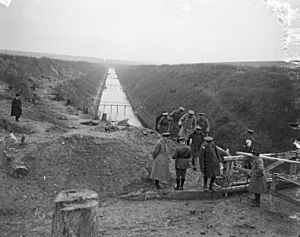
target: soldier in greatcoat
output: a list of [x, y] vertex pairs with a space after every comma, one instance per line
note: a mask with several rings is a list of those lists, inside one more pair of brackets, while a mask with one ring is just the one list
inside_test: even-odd
[[250, 192], [255, 194], [255, 197], [253, 206], [255, 206], [259, 207], [260, 205], [260, 200], [261, 194], [266, 192], [268, 191], [266, 175], [265, 173], [263, 161], [262, 159], [257, 152], [254, 151], [252, 152], [253, 156], [251, 164], [250, 178], [249, 191]]
[[180, 119], [178, 124], [180, 128], [179, 134], [179, 137], [187, 137], [195, 130], [196, 124], [196, 118], [193, 110], [189, 110], [187, 114], [183, 115]]
[[171, 112], [170, 115], [171, 120], [170, 125], [170, 130], [171, 136], [177, 138], [178, 136], [179, 128], [178, 123], [180, 119], [183, 115], [184, 113], [184, 109], [185, 111], [184, 107], [182, 107], [180, 106], [179, 108]]
[[168, 133], [169, 131], [170, 125], [170, 121], [168, 117], [168, 113], [166, 112], [164, 112], [163, 114], [163, 118], [162, 116], [160, 120], [159, 120], [157, 128], [158, 128], [159, 133]]
[[19, 119], [22, 114], [22, 102], [20, 98], [18, 92], [12, 102], [11, 111], [11, 116], [15, 116], [15, 119], [18, 123], [19, 121]]
[[177, 186], [174, 188], [177, 190], [182, 190], [184, 185], [186, 172], [187, 170], [190, 166], [191, 158], [192, 156], [190, 147], [184, 142], [186, 142], [186, 138], [185, 137], [181, 137], [177, 140], [179, 140], [179, 147], [177, 147], [173, 156], [171, 157], [176, 160], [175, 161], [176, 178], [176, 182]]
[[210, 129], [210, 124], [207, 118], [204, 117], [204, 113], [200, 112], [199, 114], [198, 112], [198, 117], [196, 122], [198, 126], [200, 126], [202, 129], [203, 133], [207, 135], [209, 133]]
[[210, 178], [210, 182], [209, 189], [213, 191], [213, 184], [215, 180], [215, 177], [220, 175], [220, 158], [215, 144], [212, 137], [205, 137], [205, 142], [202, 146], [200, 151], [200, 155], [199, 159], [200, 169], [204, 176], [204, 188], [207, 189], [207, 184], [208, 178]]
[[169, 137], [170, 133], [163, 133], [161, 138], [156, 142], [155, 148], [152, 155], [154, 160], [151, 173], [150, 178], [155, 180], [155, 187], [160, 190], [160, 182], [166, 182], [168, 181], [170, 176], [169, 167], [169, 163], [167, 143], [167, 137]]
[[199, 158], [201, 146], [204, 141], [204, 137], [205, 137], [204, 133], [201, 131], [201, 127], [199, 126], [197, 126], [194, 132], [191, 133], [188, 137], [187, 141], [187, 145], [189, 145], [191, 142], [192, 160], [192, 164], [196, 169], [196, 163]]

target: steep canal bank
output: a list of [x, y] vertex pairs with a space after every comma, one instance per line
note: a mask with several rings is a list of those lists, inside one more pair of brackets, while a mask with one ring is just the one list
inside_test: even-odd
[[128, 119], [128, 124], [139, 127], [143, 127], [141, 123], [137, 117], [119, 81], [116, 73], [114, 68], [109, 68], [104, 87], [104, 90], [102, 91], [101, 98], [98, 104], [98, 110], [97, 114], [100, 119], [106, 116], [106, 119], [113, 122]]

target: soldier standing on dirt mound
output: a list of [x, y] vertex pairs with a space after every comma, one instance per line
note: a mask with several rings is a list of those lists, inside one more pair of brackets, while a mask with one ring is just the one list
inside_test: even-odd
[[15, 116], [15, 119], [18, 123], [19, 121], [19, 119], [22, 113], [22, 102], [20, 98], [18, 92], [12, 102], [11, 112], [11, 116]]
[[208, 134], [210, 130], [210, 124], [207, 118], [204, 117], [204, 113], [200, 112], [198, 115], [197, 122], [196, 120], [197, 125], [201, 127], [204, 134], [207, 135], [208, 135]]
[[194, 132], [191, 133], [188, 137], [187, 141], [187, 145], [189, 145], [191, 140], [192, 161], [192, 165], [195, 167], [194, 170], [196, 170], [196, 162], [197, 158], [199, 159], [200, 152], [201, 146], [204, 141], [204, 137], [205, 137], [204, 133], [201, 131], [201, 127], [199, 126], [197, 126]]
[[171, 121], [170, 126], [170, 130], [171, 136], [176, 138], [178, 137], [179, 129], [178, 123], [180, 119], [183, 115], [185, 109], [183, 108], [185, 107], [179, 107], [179, 108], [171, 112], [170, 116], [172, 120]]
[[180, 119], [178, 124], [180, 128], [179, 134], [179, 137], [187, 137], [195, 130], [196, 124], [196, 118], [193, 110], [189, 110], [187, 114], [183, 115]]
[[208, 177], [210, 177], [210, 182], [209, 189], [213, 191], [213, 184], [215, 180], [215, 177], [220, 175], [220, 158], [215, 144], [212, 137], [205, 137], [205, 142], [201, 148], [199, 161], [200, 167], [201, 172], [204, 174], [204, 189], [207, 189], [207, 185]]
[[165, 133], [169, 132], [170, 125], [170, 121], [168, 117], [168, 113], [166, 112], [164, 112], [163, 115], [163, 117], [159, 120], [157, 128], [158, 128], [159, 133]]
[[163, 117], [163, 113], [160, 113], [160, 114], [156, 116], [155, 125], [155, 129], [158, 133], [159, 132], [158, 127], [159, 122], [162, 117]]
[[254, 151], [252, 152], [253, 156], [252, 162], [251, 164], [252, 168], [249, 174], [251, 178], [250, 177], [249, 192], [256, 194], [255, 195], [255, 199], [253, 200], [254, 202], [252, 206], [259, 207], [260, 205], [260, 198], [261, 194], [266, 192], [268, 191], [266, 175], [265, 173], [263, 161], [262, 159], [257, 152]]
[[152, 155], [154, 160], [151, 173], [150, 178], [155, 180], [155, 187], [160, 190], [160, 182], [168, 182], [170, 176], [169, 167], [168, 150], [166, 142], [167, 142], [167, 137], [169, 137], [170, 133], [163, 133], [161, 138], [156, 142], [155, 148]]
[[184, 185], [186, 172], [187, 170], [190, 166], [190, 160], [192, 156], [190, 147], [184, 143], [186, 142], [186, 137], [181, 137], [178, 139], [180, 144], [179, 147], [177, 147], [173, 156], [171, 157], [176, 160], [175, 161], [176, 179], [177, 187], [176, 185], [175, 190], [182, 190]]

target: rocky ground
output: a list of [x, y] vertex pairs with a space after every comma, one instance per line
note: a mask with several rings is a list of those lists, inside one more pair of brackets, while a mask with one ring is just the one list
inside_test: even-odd
[[[145, 167], [151, 167], [151, 155], [154, 143], [158, 139], [158, 135], [150, 130], [131, 127], [120, 127], [118, 132], [104, 133], [104, 124], [100, 122], [98, 126], [87, 126], [79, 124], [83, 120], [90, 119], [89, 115], [84, 114], [70, 106], [66, 106], [65, 101], [52, 101], [51, 89], [55, 87], [55, 82], [47, 81], [36, 91], [41, 99], [38, 104], [24, 101], [24, 112], [18, 124], [9, 116], [11, 99], [11, 91], [2, 85], [0, 106], [1, 122], [1, 137], [8, 133], [8, 129], [12, 129], [18, 140], [24, 133], [26, 137], [25, 146], [16, 146], [5, 156], [1, 151], [0, 158], [0, 237], [17, 237], [21, 236], [34, 237], [50, 236], [52, 216], [54, 208], [53, 200], [60, 190], [72, 188], [88, 188], [97, 192], [100, 198], [101, 236], [258, 236], [296, 236], [300, 234], [299, 210], [283, 201], [277, 200], [276, 214], [269, 212], [268, 204], [265, 196], [261, 208], [249, 208], [249, 195], [230, 197], [216, 200], [174, 201], [160, 201], [156, 200], [138, 201], [131, 201], [120, 199], [122, 195], [142, 190], [154, 192], [152, 183], [140, 177], [146, 173]], [[7, 156], [13, 159], [20, 158], [30, 167], [28, 176], [18, 179], [9, 176]], [[199, 188], [197, 172], [188, 171], [186, 188]], [[173, 141], [169, 141], [170, 153], [174, 150], [176, 145]], [[174, 178], [174, 165], [172, 160], [169, 165]], [[171, 190], [173, 185], [167, 184], [166, 189]]]

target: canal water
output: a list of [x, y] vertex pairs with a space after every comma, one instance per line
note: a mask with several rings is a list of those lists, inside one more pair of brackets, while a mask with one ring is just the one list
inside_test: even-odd
[[108, 120], [114, 122], [123, 120], [128, 118], [128, 124], [133, 126], [142, 127], [142, 124], [136, 116], [130, 103], [120, 83], [114, 68], [109, 68], [108, 73], [106, 80], [104, 89], [100, 100], [100, 104], [98, 110], [98, 115], [100, 120], [105, 112]]

